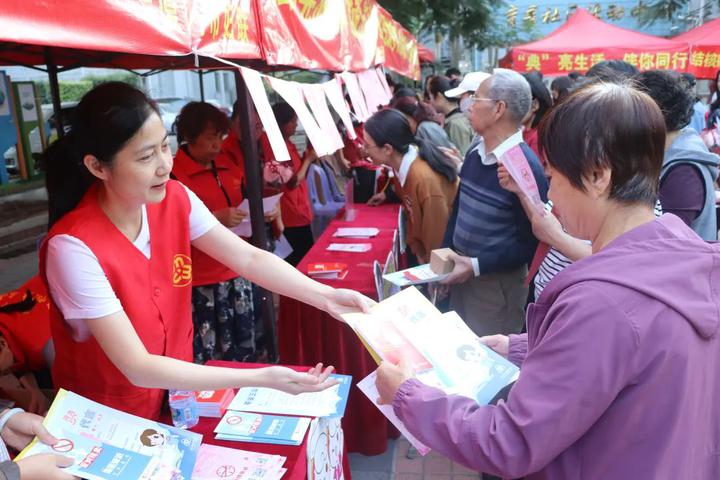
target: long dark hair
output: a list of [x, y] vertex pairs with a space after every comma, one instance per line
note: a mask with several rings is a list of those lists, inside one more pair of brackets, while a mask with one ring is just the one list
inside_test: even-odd
[[375, 142], [379, 146], [389, 144], [397, 151], [403, 154], [407, 153], [410, 145], [414, 144], [418, 146], [420, 158], [426, 161], [433, 170], [446, 178], [451, 182], [455, 182], [458, 176], [456, 167], [451, 162], [435, 145], [422, 139], [416, 138], [411, 131], [409, 123], [402, 113], [393, 109], [385, 109], [374, 114], [365, 124], [365, 131]]
[[111, 165], [115, 156], [140, 129], [148, 118], [154, 113], [159, 115], [157, 107], [143, 92], [128, 84], [120, 82], [108, 82], [99, 85], [85, 94], [76, 108], [71, 131], [54, 142], [45, 153], [47, 172], [46, 184], [49, 198], [49, 225], [51, 226], [65, 214], [75, 208], [95, 179], [85, 166], [83, 160], [86, 155], [92, 155], [105, 165]]
[[548, 110], [552, 107], [552, 96], [550, 92], [546, 87], [540, 78], [536, 75], [528, 74], [524, 74], [524, 76], [530, 86], [533, 100], [538, 100], [539, 107], [532, 120], [531, 128], [536, 128], [540, 121]]

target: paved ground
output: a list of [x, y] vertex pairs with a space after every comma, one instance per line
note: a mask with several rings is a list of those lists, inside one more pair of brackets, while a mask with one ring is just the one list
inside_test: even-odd
[[350, 454], [350, 466], [353, 480], [476, 480], [480, 479], [480, 474], [453, 462], [439, 454], [431, 451], [424, 457], [416, 455], [412, 458], [408, 458], [407, 454], [410, 447], [409, 442], [402, 437], [397, 440], [388, 442], [388, 449], [385, 454], [369, 457], [358, 454]]

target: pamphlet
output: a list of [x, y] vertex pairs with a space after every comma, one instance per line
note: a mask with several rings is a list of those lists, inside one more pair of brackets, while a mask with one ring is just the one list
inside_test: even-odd
[[308, 265], [308, 276], [317, 279], [335, 279], [342, 280], [347, 276], [348, 272], [347, 264], [341, 263], [312, 263]]
[[376, 236], [380, 233], [378, 228], [365, 228], [353, 227], [351, 228], [338, 228], [333, 236], [341, 238], [371, 238]]
[[222, 417], [227, 407], [234, 397], [234, 389], [228, 389], [201, 391], [195, 392], [198, 414], [204, 417], [211, 417], [218, 418]]
[[391, 250], [386, 258], [386, 261], [383, 267], [382, 275], [383, 279], [382, 278], [383, 299], [388, 298], [393, 295], [399, 292], [401, 289], [400, 287], [390, 282], [384, 277], [391, 274], [395, 273], [397, 270], [397, 260], [395, 256], [394, 250]]
[[[229, 229], [239, 236], [249, 238], [252, 234], [251, 220], [249, 214], [249, 203], [248, 199], [244, 199], [236, 208], [244, 213], [248, 214], [239, 225], [238, 225]], [[266, 215], [274, 211], [278, 204], [283, 193], [278, 193], [278, 194], [263, 198], [263, 211]]]
[[230, 478], [234, 480], [279, 480], [285, 473], [283, 466], [287, 457], [253, 452], [207, 444], [202, 444], [199, 450], [196, 463], [192, 475], [192, 480], [215, 480], [225, 478]]
[[384, 415], [417, 450], [419, 454], [425, 456], [431, 449], [421, 442], [410, 433], [400, 419], [395, 414], [392, 405], [382, 405], [376, 402], [380, 395], [376, 387], [377, 369], [356, 385], [363, 393]]
[[293, 251], [292, 247], [287, 239], [284, 234], [281, 234], [280, 237], [275, 240], [275, 248], [273, 254], [285, 260]]
[[307, 445], [307, 480], [344, 480], [343, 466], [344, 444], [344, 435], [340, 418], [315, 418], [310, 423]]
[[515, 365], [498, 355], [482, 343], [454, 311], [443, 315], [415, 287], [410, 287], [372, 307], [370, 314], [352, 313], [343, 315], [343, 319], [355, 330], [378, 363], [382, 360], [396, 363], [402, 359], [410, 363], [420, 381], [443, 390], [447, 393], [464, 395], [482, 404], [488, 403], [497, 392], [517, 378], [519, 370]]
[[519, 186], [523, 194], [528, 197], [537, 210], [543, 214], [545, 205], [540, 196], [538, 187], [532, 170], [520, 146], [518, 145], [511, 148], [504, 153], [499, 160], [502, 165], [504, 165], [508, 172]]
[[265, 443], [285, 445], [299, 445], [303, 440], [310, 422], [310, 418], [272, 415], [228, 410], [215, 429], [216, 439], [256, 443]]
[[332, 243], [325, 249], [328, 251], [346, 252], [357, 253], [363, 253], [371, 250], [372, 245], [368, 243], [346, 244]]
[[350, 389], [352, 377], [347, 375], [340, 375], [334, 374], [330, 376], [338, 381], [337, 385], [319, 392], [310, 392], [294, 395], [270, 388], [256, 387], [244, 387], [240, 389], [229, 406], [228, 410], [314, 417], [343, 417]]
[[175, 480], [190, 479], [202, 439], [201, 435], [148, 420], [110, 408], [68, 391], [60, 389], [43, 423], [51, 434], [60, 440], [54, 446], [48, 446], [35, 439], [16, 458], [48, 453], [65, 455], [73, 458], [75, 463], [65, 469], [67, 473], [88, 480], [124, 479], [161, 480]]
[[416, 285], [441, 281], [449, 275], [447, 274], [437, 274], [430, 269], [430, 264], [424, 264], [397, 272], [391, 273], [383, 276], [384, 279], [399, 287], [403, 287], [411, 285]]

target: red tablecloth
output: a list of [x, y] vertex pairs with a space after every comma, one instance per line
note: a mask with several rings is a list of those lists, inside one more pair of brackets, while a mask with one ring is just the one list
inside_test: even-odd
[[[199, 424], [190, 430], [203, 436], [203, 443], [211, 444], [230, 448], [284, 456], [287, 460], [283, 466], [288, 470], [282, 480], [301, 480], [307, 478], [307, 445], [308, 439], [307, 434], [301, 446], [287, 446], [267, 444], [216, 440], [213, 431], [220, 420], [216, 418], [201, 418]], [[258, 368], [266, 366], [261, 364], [217, 361], [209, 361], [207, 365], [235, 368]], [[346, 448], [343, 460], [344, 479], [351, 480], [351, 476]], [[300, 367], [290, 366], [296, 370], [304, 371], [308, 367]]]
[[[352, 375], [353, 383], [357, 383], [378, 367], [360, 341], [350, 328], [321, 311], [284, 296], [280, 300], [278, 335], [280, 359], [283, 364], [312, 365], [319, 362], [335, 366], [339, 373]], [[341, 216], [331, 222], [323, 234], [297, 267], [302, 272], [307, 273], [307, 264], [317, 262], [340, 262], [348, 265], [349, 273], [344, 280], [320, 280], [333, 287], [354, 289], [372, 298], [377, 299], [373, 273], [373, 261], [378, 259], [383, 265], [392, 246], [393, 231], [397, 228], [398, 205], [387, 205], [376, 207], [356, 205], [357, 214], [354, 222], [344, 222]], [[382, 454], [386, 449], [388, 436], [397, 436], [397, 431], [357, 388], [352, 387], [342, 424], [348, 451], [370, 455]], [[340, 239], [331, 237], [339, 227], [377, 227], [380, 231], [379, 235], [370, 239]], [[360, 253], [328, 252], [326, 247], [331, 243], [372, 243], [370, 252]]]

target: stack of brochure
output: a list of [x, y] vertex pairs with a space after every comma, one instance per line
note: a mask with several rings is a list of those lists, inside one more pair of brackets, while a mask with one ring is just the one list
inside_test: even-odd
[[237, 480], [279, 480], [285, 474], [286, 470], [283, 466], [286, 460], [284, 456], [264, 454], [204, 444], [200, 448], [192, 475], [192, 480], [215, 480], [225, 478]]
[[[484, 345], [455, 312], [442, 314], [413, 286], [375, 305], [370, 314], [356, 313], [346, 314], [342, 317], [355, 331], [378, 363], [383, 360], [395, 363], [402, 359], [408, 361], [414, 369], [417, 379], [426, 384], [440, 389], [449, 394], [456, 394], [468, 397], [482, 405], [486, 404], [503, 388], [518, 378], [519, 368]], [[373, 403], [377, 398], [373, 379], [362, 380], [358, 385]], [[399, 429], [404, 430], [398, 419], [383, 411]], [[419, 451], [426, 451], [427, 447], [415, 444]], [[411, 434], [408, 439], [414, 442]]]
[[215, 430], [216, 439], [223, 440], [290, 445], [298, 445], [302, 442], [310, 422], [310, 417], [343, 417], [350, 389], [352, 377], [345, 375], [331, 375], [339, 384], [322, 391], [293, 395], [269, 388], [249, 387], [241, 388], [230, 404], [225, 414]]
[[115, 410], [68, 391], [61, 389], [55, 399], [43, 422], [50, 433], [59, 440], [55, 445], [49, 446], [41, 443], [36, 439], [18, 455], [17, 459], [39, 454], [59, 454], [73, 458], [74, 464], [64, 469], [67, 474], [90, 480], [122, 479], [127, 480], [177, 480], [190, 479], [202, 439], [201, 435], [155, 422]]
[[335, 279], [342, 280], [347, 276], [348, 270], [347, 265], [343, 263], [312, 263], [308, 265], [308, 276], [318, 279]]
[[372, 250], [372, 245], [368, 243], [352, 243], [344, 244], [336, 243], [332, 243], [325, 249], [328, 251], [344, 252], [353, 253], [363, 253]]
[[234, 389], [224, 389], [222, 390], [214, 390], [196, 392], [196, 400], [199, 415], [205, 417], [212, 417], [217, 418], [222, 417], [225, 411], [235, 395]]
[[371, 238], [377, 236], [379, 233], [379, 229], [372, 227], [365, 228], [355, 227], [347, 227], [345, 228], [338, 228], [333, 236], [341, 238]]
[[218, 440], [237, 441], [255, 443], [266, 443], [282, 445], [301, 445], [310, 422], [310, 418], [271, 415], [233, 411], [228, 410], [214, 431]]

